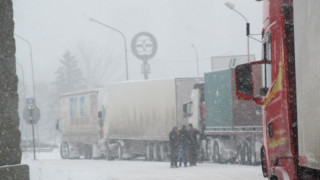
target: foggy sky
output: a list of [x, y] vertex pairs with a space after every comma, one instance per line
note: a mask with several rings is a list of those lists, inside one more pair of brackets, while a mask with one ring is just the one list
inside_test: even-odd
[[[118, 29], [124, 33], [127, 39], [129, 67], [129, 80], [138, 80], [143, 79], [140, 67], [142, 62], [135, 58], [131, 52], [130, 44], [134, 35], [142, 31], [147, 31], [153, 34], [158, 42], [158, 51], [154, 58], [150, 60], [151, 70], [150, 79], [174, 77], [196, 76], [196, 57], [195, 52], [191, 45], [193, 44], [198, 48], [201, 74], [210, 70], [210, 62], [208, 58], [213, 56], [243, 54], [247, 53], [245, 30], [245, 22], [243, 18], [225, 6], [225, 0], [94, 0], [13, 0], [14, 10], [15, 32], [29, 40], [32, 45], [35, 76], [35, 82], [41, 81], [52, 82], [55, 78], [55, 72], [59, 65], [59, 61], [62, 55], [66, 50], [70, 50], [77, 57], [77, 50], [79, 46], [97, 50], [107, 61], [111, 61], [114, 73], [118, 80], [125, 80], [124, 45], [121, 36], [115, 32], [90, 21], [87, 19], [94, 18]], [[228, 0], [235, 5], [237, 10], [243, 13], [250, 20], [252, 33], [260, 33], [262, 26], [262, 4], [253, 0]], [[26, 84], [31, 85], [29, 49], [26, 43], [16, 38], [17, 49], [16, 54], [17, 62], [23, 65], [25, 73]], [[250, 51], [259, 59], [261, 55], [261, 44], [251, 40]], [[20, 78], [22, 74], [18, 68], [17, 74]]]

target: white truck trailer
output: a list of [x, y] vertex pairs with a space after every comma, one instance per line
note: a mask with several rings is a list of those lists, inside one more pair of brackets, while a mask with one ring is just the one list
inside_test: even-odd
[[132, 82], [112, 84], [108, 86], [108, 97], [105, 103], [106, 111], [104, 131], [106, 146], [106, 156], [108, 160], [116, 157], [120, 159], [126, 156], [130, 157], [143, 156], [148, 160], [164, 160], [167, 158], [169, 151], [168, 135], [174, 126], [180, 127], [188, 123], [188, 119], [183, 112], [183, 103], [188, 100], [190, 94], [193, 86], [197, 82], [197, 78], [178, 78], [174, 79], [141, 81], [139, 82]]
[[163, 160], [167, 159], [169, 152], [168, 134], [174, 126], [180, 127], [187, 124], [188, 120], [183, 111], [183, 103], [187, 101], [194, 85], [198, 80], [198, 78], [174, 78], [176, 79], [154, 80], [116, 83], [108, 85], [106, 89], [88, 91], [65, 94], [61, 96], [61, 129], [62, 133], [61, 154], [62, 158], [77, 158], [83, 156], [87, 158], [104, 156], [108, 159], [114, 159], [131, 158], [139, 156], [143, 156], [148, 160]]
[[98, 112], [103, 112], [102, 101], [105, 96], [105, 89], [98, 90], [92, 90], [72, 93], [64, 94], [60, 97], [61, 115], [61, 119], [59, 124], [59, 128], [62, 133], [60, 150], [62, 158], [78, 158], [83, 155], [86, 158], [97, 157], [101, 156], [100, 151], [98, 146], [98, 142], [102, 137], [103, 132], [101, 120], [98, 116]]

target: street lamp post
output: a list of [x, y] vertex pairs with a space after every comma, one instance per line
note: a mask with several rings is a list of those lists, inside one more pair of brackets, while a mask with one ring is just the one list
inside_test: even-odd
[[[32, 79], [33, 93], [34, 101], [36, 102], [35, 88], [34, 79], [33, 61], [32, 58], [32, 47], [30, 42], [26, 39], [21, 36], [20, 36], [16, 34], [15, 35], [15, 36], [27, 43], [29, 47], [30, 51], [30, 59], [31, 63]], [[32, 124], [32, 128], [33, 142], [33, 148], [34, 160], [36, 160], [35, 145], [34, 127], [34, 123], [30, 123]], [[39, 133], [38, 135], [38, 142], [39, 140]]]
[[195, 45], [193, 44], [191, 45], [195, 51], [196, 55], [197, 69], [197, 77], [199, 77], [199, 62], [198, 51]]
[[95, 19], [91, 18], [89, 20], [93, 22], [97, 23], [112, 30], [113, 30], [121, 35], [124, 41], [125, 51], [125, 57], [126, 73], [126, 79], [128, 82], [129, 78], [128, 71], [128, 66], [127, 51], [127, 44], [125, 35], [119, 30], [115, 28], [105, 24]]
[[[25, 85], [24, 70], [22, 65], [17, 62], [16, 63], [21, 70], [22, 76], [22, 84], [23, 100], [23, 107], [25, 106], [26, 92]], [[23, 130], [26, 132], [25, 137], [28, 137], [28, 135], [27, 131], [25, 127], [26, 126], [24, 123], [23, 128]], [[22, 130], [21, 131], [22, 133]]]
[[36, 99], [35, 89], [34, 78], [33, 62], [32, 55], [32, 47], [30, 42], [24, 38], [20, 36], [17, 34], [15, 34], [15, 36], [27, 43], [29, 47], [30, 51], [30, 59], [32, 75], [32, 79], [33, 93], [34, 99]]
[[24, 74], [24, 70], [22, 66], [22, 65], [17, 62], [16, 63], [21, 70], [22, 74], [22, 87], [23, 91], [22, 89], [23, 93], [23, 100], [27, 99], [25, 97], [26, 92], [25, 91], [25, 83]]
[[235, 9], [235, 5], [229, 2], [226, 2], [225, 5], [232, 10], [241, 16], [245, 20], [246, 24], [246, 28], [247, 42], [247, 49], [248, 59], [248, 63], [250, 63], [250, 48], [249, 44], [250, 32], [250, 24], [245, 16], [241, 13]]

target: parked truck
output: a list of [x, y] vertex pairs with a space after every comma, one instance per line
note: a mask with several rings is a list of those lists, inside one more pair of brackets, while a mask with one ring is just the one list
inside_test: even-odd
[[65, 94], [61, 96], [61, 127], [62, 133], [61, 154], [62, 158], [78, 158], [82, 156], [87, 158], [104, 156], [108, 159], [113, 159], [132, 158], [142, 156], [149, 160], [167, 160], [169, 153], [169, 133], [175, 125], [179, 127], [188, 123], [188, 119], [183, 116], [183, 104], [189, 97], [193, 86], [198, 80], [198, 78], [174, 78], [176, 79], [154, 80], [131, 82], [125, 82], [110, 84], [104, 89], [87, 91]]
[[[319, 59], [320, 55], [319, 47], [320, 47], [319, 35], [320, 23], [320, 0], [263, 0], [264, 11], [263, 46], [263, 60], [247, 64], [236, 66], [236, 70], [237, 94], [238, 98], [255, 102], [262, 105], [263, 123], [263, 145], [261, 148], [261, 160], [263, 175], [272, 180], [305, 180], [320, 179], [320, 125], [319, 121], [320, 113], [319, 109], [320, 105], [320, 98], [319, 94], [320, 84], [320, 70], [319, 72], [320, 63]], [[257, 76], [251, 73], [255, 68], [262, 68], [263, 72], [262, 76], [263, 82], [260, 87], [253, 87], [255, 80], [258, 80]], [[238, 79], [238, 73], [247, 78]], [[261, 92], [258, 94], [252, 93], [257, 90]]]
[[60, 149], [61, 157], [65, 159], [72, 158], [78, 158], [82, 156], [86, 158], [98, 157], [102, 155], [98, 152], [100, 152], [100, 148], [98, 142], [103, 136], [103, 126], [102, 119], [98, 117], [98, 112], [103, 113], [103, 108], [102, 104], [103, 100], [106, 95], [106, 89], [96, 89], [92, 90], [70, 93], [64, 94], [60, 97], [61, 117], [59, 121], [59, 125], [58, 129], [62, 132]]
[[188, 119], [183, 116], [183, 104], [189, 97], [193, 86], [198, 80], [198, 78], [174, 78], [176, 79], [142, 81], [138, 82], [117, 83], [108, 85], [108, 97], [105, 103], [106, 111], [105, 123], [104, 127], [106, 147], [106, 156], [108, 160], [116, 157], [120, 159], [127, 155], [127, 158], [139, 156], [143, 156], [148, 160], [163, 160], [167, 159], [169, 152], [168, 134], [174, 126], [180, 127], [188, 123]]
[[201, 145], [202, 158], [206, 159], [210, 159], [214, 162], [220, 163], [229, 162], [236, 162], [242, 164], [255, 164], [260, 161], [260, 148], [262, 140], [262, 120], [259, 106], [252, 102], [237, 99], [235, 92], [234, 73], [233, 69], [224, 69], [226, 70], [213, 71], [205, 74], [204, 82], [196, 83], [192, 91], [190, 101], [186, 102], [184, 106], [190, 123], [194, 124], [196, 128], [201, 130], [202, 134], [201, 139], [202, 140]]

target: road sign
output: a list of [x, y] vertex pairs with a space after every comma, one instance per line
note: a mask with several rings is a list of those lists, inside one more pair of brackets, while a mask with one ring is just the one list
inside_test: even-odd
[[26, 104], [29, 105], [34, 105], [35, 103], [35, 99], [33, 98], [26, 98]]
[[23, 117], [26, 122], [26, 123], [31, 124], [35, 124], [39, 121], [41, 116], [40, 114], [40, 110], [35, 104], [35, 99], [33, 98], [27, 98], [26, 101], [26, 106], [23, 112]]
[[132, 51], [135, 56], [139, 59], [145, 61], [149, 60], [156, 54], [158, 46], [155, 38], [151, 33], [145, 32], [141, 32], [134, 36], [134, 37], [132, 40], [131, 45]]

